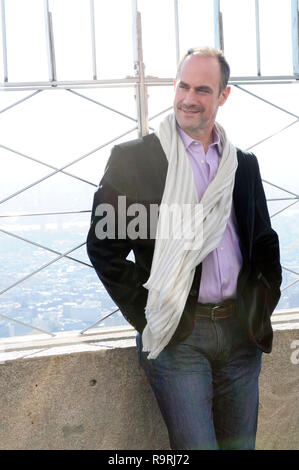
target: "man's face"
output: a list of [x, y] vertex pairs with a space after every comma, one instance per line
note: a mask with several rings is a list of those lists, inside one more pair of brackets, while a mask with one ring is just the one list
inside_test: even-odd
[[207, 57], [196, 55], [190, 55], [183, 63], [177, 79], [174, 102], [174, 110], [177, 122], [183, 131], [195, 139], [199, 139], [210, 135], [216, 118], [218, 107], [223, 105], [227, 98], [230, 92], [230, 87], [225, 88], [219, 95], [221, 78], [221, 71], [219, 62], [216, 57]]

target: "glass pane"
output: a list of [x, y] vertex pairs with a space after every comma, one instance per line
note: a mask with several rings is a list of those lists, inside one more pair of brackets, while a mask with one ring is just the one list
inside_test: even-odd
[[[299, 211], [299, 204], [296, 204], [272, 218], [272, 227], [278, 232], [280, 241], [281, 261], [282, 265], [291, 270], [299, 274], [299, 260], [297, 255], [298, 251], [298, 239], [299, 231], [298, 227]], [[293, 308], [298, 307], [299, 301], [299, 281], [284, 291], [283, 291], [277, 309]], [[283, 269], [283, 278], [282, 289], [298, 279], [296, 275]]]
[[174, 77], [176, 70], [175, 32], [174, 21], [174, 13], [173, 0], [138, 0], [138, 9], [141, 13], [143, 52], [143, 58], [145, 66], [145, 74], [161, 77]]
[[118, 78], [124, 78], [129, 75], [132, 77], [134, 70], [132, 27], [132, 9], [131, 0], [109, 0], [109, 2], [102, 0], [95, 0], [94, 4], [95, 22], [96, 50], [97, 72], [97, 79]]
[[48, 73], [47, 52], [45, 28], [45, 22], [44, 3], [38, 0], [10, 0], [5, 2], [6, 14], [7, 51], [8, 73], [8, 79], [10, 82], [19, 81], [31, 81], [48, 80]]
[[162, 87], [148, 87], [148, 99], [149, 123], [150, 127], [156, 129], [158, 128], [160, 122], [169, 114], [173, 112], [174, 86], [164, 86]]
[[231, 67], [231, 76], [253, 75], [257, 75], [256, 58], [256, 44], [255, 21], [255, 2], [251, 0], [244, 0], [237, 2], [234, 0], [221, 0], [221, 11], [223, 15], [224, 45], [225, 56]]
[[[84, 242], [90, 225], [90, 212], [82, 213], [68, 213], [45, 215], [33, 215], [10, 217], [0, 217], [0, 228], [32, 242], [36, 243], [44, 247], [62, 254]], [[37, 248], [47, 254], [50, 258], [54, 258], [59, 255], [42, 248]], [[37, 211], [31, 210], [31, 214], [43, 212], [41, 210]], [[72, 252], [69, 256], [76, 258], [76, 254]], [[62, 207], [56, 212], [64, 212], [64, 208]], [[12, 243], [14, 238], [7, 240]], [[37, 249], [34, 246], [29, 244], [33, 249]], [[90, 264], [88, 260], [81, 260]], [[90, 207], [85, 210], [92, 210]]]
[[[258, 145], [254, 150], [260, 157], [260, 165], [261, 171], [265, 179], [296, 194], [299, 192], [298, 183], [299, 163], [294, 150], [294, 143], [297, 138], [299, 130], [299, 124], [296, 124], [268, 140]], [[284, 197], [288, 197], [287, 192]]]
[[[16, 107], [0, 115], [1, 136], [0, 143], [24, 153], [53, 166], [59, 168], [79, 158], [83, 155], [91, 152], [107, 142], [133, 128], [136, 123], [119, 114], [92, 102], [66, 90], [61, 89], [44, 91]], [[122, 90], [123, 98], [118, 92], [119, 102], [128, 103], [128, 90]], [[98, 101], [105, 95], [105, 90], [101, 96], [93, 94]], [[130, 90], [131, 101], [134, 100], [133, 91]], [[109, 105], [109, 99], [105, 98], [105, 104]], [[124, 110], [124, 105], [120, 107]]]
[[92, 73], [92, 58], [91, 35], [90, 29], [91, 25], [89, 3], [85, 0], [49, 0], [49, 9], [52, 14], [55, 53], [57, 77], [58, 80], [91, 80], [93, 76]]
[[99, 183], [103, 174], [112, 149], [115, 145], [119, 145], [120, 143], [128, 141], [138, 137], [137, 131], [130, 133], [115, 141], [111, 144], [106, 146], [100, 150], [91, 154], [84, 159], [77, 163], [73, 165], [70, 170], [72, 174], [81, 177], [97, 186]]
[[[102, 318], [117, 308], [108, 295], [99, 281], [93, 269], [79, 265], [70, 261], [60, 260], [36, 274], [20, 285], [3, 294], [1, 298], [0, 313], [10, 312], [10, 316], [18, 320], [42, 329], [53, 332], [75, 330], [81, 330]], [[29, 334], [34, 332], [27, 327], [0, 318], [0, 336], [8, 336]], [[127, 323], [119, 312], [98, 325], [101, 326], [123, 325]]]
[[1, 90], [0, 93], [0, 113], [5, 112], [14, 107], [14, 105], [18, 106], [18, 105], [34, 96], [36, 94], [40, 93], [40, 91], [13, 91], [7, 89], [5, 90]]
[[[241, 148], [246, 149], [252, 146], [266, 137], [271, 135], [292, 122], [294, 118], [247, 93], [246, 90], [250, 92], [252, 89], [250, 85], [241, 87], [246, 91], [233, 86], [229, 97], [224, 106], [219, 108], [218, 116], [217, 118], [221, 124], [223, 124], [226, 129], [230, 139], [233, 143]], [[271, 85], [259, 85], [260, 88], [267, 87], [271, 88]], [[275, 95], [272, 93], [272, 101], [275, 102]], [[251, 150], [254, 154], [256, 151], [256, 147]], [[254, 92], [259, 95], [257, 87]]]
[[[4, 290], [27, 275], [55, 257], [53, 254], [29, 244], [21, 240], [6, 234], [1, 231], [3, 230], [13, 233], [19, 236], [29, 239], [32, 233], [39, 230], [39, 224], [33, 223], [23, 225], [19, 218], [8, 219], [0, 218], [0, 252], [1, 256], [0, 277], [0, 291]], [[7, 316], [13, 315], [12, 311], [7, 310]], [[17, 256], [16, 253], [21, 253], [23, 256]], [[2, 305], [2, 296], [0, 304]]]
[[[37, 180], [45, 176], [49, 173], [49, 169], [41, 165], [34, 163], [30, 160], [15, 153], [7, 150], [0, 147], [0, 161], [2, 166], [0, 190], [0, 199], [1, 201], [6, 198]], [[4, 206], [0, 206], [0, 210], [2, 211]]]
[[1, 209], [2, 213], [13, 213], [20, 212], [25, 213], [54, 211], [64, 210], [62, 211], [86, 210], [90, 208], [94, 192], [96, 188], [92, 186], [65, 175], [59, 173], [42, 181], [23, 192], [17, 195], [13, 198], [1, 204]]
[[274, 187], [274, 182], [269, 181], [269, 180], [265, 174], [263, 183], [266, 196], [268, 202], [268, 206], [270, 215], [274, 214], [279, 211], [293, 202], [291, 199], [295, 197], [291, 194], [287, 193], [283, 189], [279, 189], [276, 184]]
[[283, 84], [281, 83], [262, 86], [260, 85], [251, 85], [248, 89], [254, 93], [265, 99], [274, 103], [287, 111], [296, 114], [292, 119], [296, 120], [296, 116], [299, 116], [299, 100], [295, 98], [299, 93], [299, 89], [298, 82], [290, 84]]
[[291, 1], [279, 0], [264, 0], [260, 2], [260, 25], [261, 47], [261, 53], [262, 75], [289, 75], [293, 73], [292, 56], [292, 44], [291, 21]]
[[180, 55], [183, 56], [187, 51], [189, 49], [193, 47], [206, 46], [214, 47], [214, 10], [213, 6], [214, 2], [209, 0], [180, 0], [179, 3], [180, 51]]

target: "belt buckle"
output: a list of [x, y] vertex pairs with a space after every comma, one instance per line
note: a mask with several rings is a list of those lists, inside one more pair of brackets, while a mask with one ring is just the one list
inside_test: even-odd
[[221, 307], [219, 306], [221, 305], [215, 305], [215, 306], [211, 308], [211, 320], [214, 321], [215, 319], [215, 310]]

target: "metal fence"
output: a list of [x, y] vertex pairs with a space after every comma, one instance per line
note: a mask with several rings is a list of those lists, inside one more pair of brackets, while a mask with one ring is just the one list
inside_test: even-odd
[[[71, 167], [76, 163], [83, 160], [95, 152], [110, 145], [137, 130], [140, 136], [147, 134], [155, 128], [151, 126], [151, 121], [170, 110], [171, 106], [150, 117], [148, 111], [148, 91], [150, 87], [168, 87], [173, 85], [173, 79], [168, 77], [155, 77], [146, 75], [143, 57], [141, 18], [137, 0], [132, 0], [133, 47], [134, 65], [134, 75], [119, 79], [98, 79], [96, 56], [97, 45], [95, 32], [94, 1], [86, 2], [90, 17], [90, 53], [92, 57], [92, 64], [91, 79], [82, 81], [57, 81], [57, 70], [55, 58], [55, 42], [52, 13], [49, 8], [48, 0], [44, 1], [44, 11], [48, 64], [49, 80], [42, 82], [10, 82], [9, 77], [9, 57], [7, 53], [5, 4], [5, 0], [1, 0], [3, 81], [0, 85], [0, 92], [28, 91], [28, 95], [0, 110], [2, 114], [39, 94], [47, 90], [54, 90], [62, 89], [67, 93], [106, 109], [127, 119], [128, 123], [128, 130], [103, 143], [91, 151], [59, 167], [44, 162], [32, 156], [1, 144], [0, 148], [48, 168], [49, 172], [44, 176], [14, 192], [0, 201], [0, 205], [7, 201], [12, 199], [57, 174], [63, 174], [96, 188], [96, 184], [71, 172]], [[291, 122], [274, 133], [265, 137], [249, 147], [249, 150], [283, 132], [299, 122], [299, 115], [264, 98], [244, 87], [244, 85], [259, 84], [289, 84], [298, 83], [299, 77], [299, 43], [298, 4], [297, 0], [291, 0], [291, 12], [290, 23], [292, 27], [292, 39], [293, 75], [262, 76], [262, 64], [260, 50], [260, 32], [259, 1], [255, 0], [256, 62], [256, 74], [252, 76], [231, 77], [230, 84], [241, 92], [249, 94], [252, 99], [260, 101], [293, 118]], [[84, 89], [99, 88], [123, 88], [125, 87], [134, 88], [136, 98], [136, 118], [115, 108], [107, 105], [84, 94]], [[75, 251], [85, 245], [85, 240], [81, 243], [64, 252], [57, 250], [3, 229], [0, 224], [0, 232], [7, 236], [19, 239], [29, 244], [56, 255], [51, 261], [41, 265], [37, 269], [8, 286], [0, 292], [0, 296], [62, 259], [72, 260], [93, 269], [91, 265], [75, 257]], [[214, 45], [225, 50], [225, 32], [223, 25], [220, 0], [214, 0]], [[273, 201], [285, 200], [290, 202], [287, 206], [273, 214], [272, 218], [298, 203], [299, 195], [294, 192], [268, 181], [264, 182], [285, 192], [285, 197], [269, 199]], [[179, 1], [174, 0], [173, 5], [176, 57], [177, 63], [180, 57]], [[70, 211], [52, 211], [50, 212], [6, 213], [0, 215], [0, 222], [11, 217], [17, 217], [56, 215], [71, 213]], [[54, 333], [5, 315], [1, 314], [2, 318], [8, 321], [17, 323], [54, 337]], [[299, 272], [284, 265], [283, 270], [298, 276], [295, 280], [284, 287], [283, 290], [288, 289], [299, 281]], [[81, 335], [118, 311], [114, 310], [107, 315], [81, 331]], [[90, 207], [83, 211], [72, 211], [76, 213], [90, 213]]]

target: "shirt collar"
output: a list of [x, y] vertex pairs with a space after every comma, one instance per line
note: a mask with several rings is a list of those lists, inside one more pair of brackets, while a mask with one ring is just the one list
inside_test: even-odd
[[[184, 146], [186, 150], [189, 148], [192, 143], [197, 143], [199, 142], [202, 143], [198, 140], [196, 140], [191, 137], [187, 134], [178, 126], [177, 125], [178, 132], [183, 142]], [[221, 155], [220, 146], [220, 138], [214, 125], [212, 132], [213, 142], [209, 145], [211, 146], [215, 146], [215, 148], [220, 156]]]

